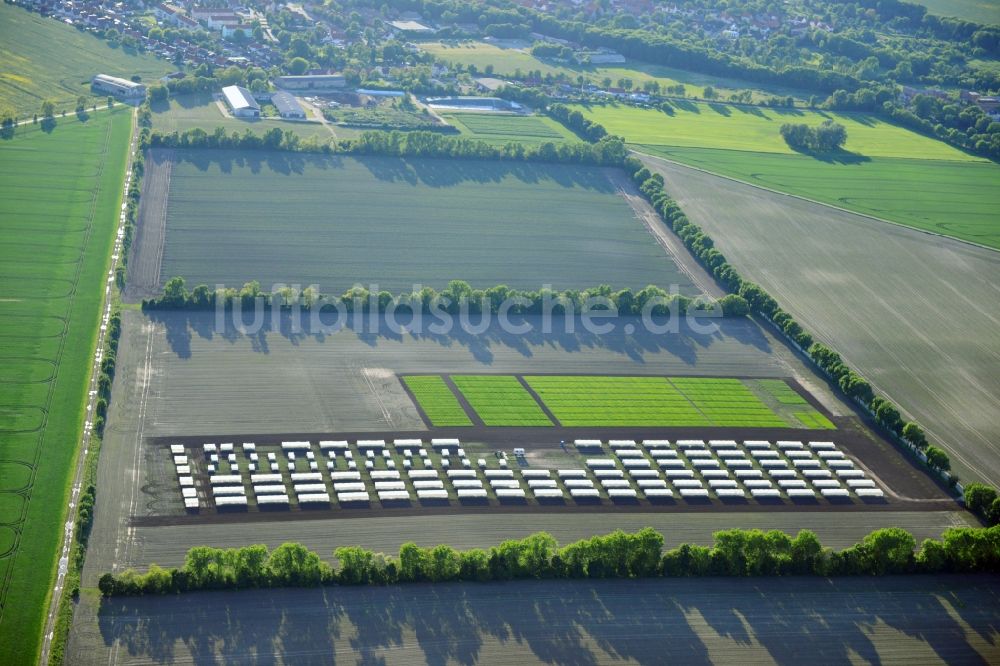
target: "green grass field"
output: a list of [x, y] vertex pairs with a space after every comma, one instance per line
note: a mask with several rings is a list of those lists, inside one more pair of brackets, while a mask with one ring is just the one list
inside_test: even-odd
[[[686, 378], [602, 376], [525, 376], [524, 378], [563, 426], [620, 426], [697, 427], [720, 426], [745, 427], [827, 427], [824, 417], [810, 408], [796, 410], [808, 415], [805, 420], [781, 415], [759, 398], [745, 381], [723, 378]], [[823, 418], [816, 420], [812, 413]]]
[[7, 463], [0, 471], [0, 540], [14, 548], [0, 547], [0, 663], [29, 664], [36, 660], [48, 596], [56, 568], [57, 550], [65, 516], [71, 471], [81, 434], [88, 376], [96, 337], [104, 280], [117, 221], [131, 122], [128, 109], [95, 114], [88, 123], [60, 119], [51, 134], [36, 127], [18, 128], [13, 139], [0, 142], [0, 178], [5, 186], [0, 208], [6, 238], [0, 250], [3, 293], [0, 302], [0, 347], [5, 368], [0, 389], [0, 458]]
[[433, 426], [471, 426], [472, 422], [450, 388], [440, 376], [432, 375], [412, 375], [401, 378], [414, 396]]
[[630, 143], [662, 146], [711, 148], [797, 155], [780, 136], [780, 126], [785, 123], [804, 123], [815, 127], [825, 120], [831, 119], [845, 126], [848, 136], [845, 151], [869, 158], [884, 157], [984, 162], [942, 142], [885, 122], [874, 115], [764, 108], [740, 105], [679, 102], [672, 116], [659, 110], [643, 109], [624, 105], [574, 106], [587, 117], [603, 125], [609, 133], [625, 137]]
[[556, 121], [544, 116], [528, 116], [475, 113], [439, 113], [443, 118], [459, 130], [463, 136], [493, 144], [503, 144], [514, 141], [525, 143], [561, 142], [566, 141], [580, 141], [575, 135]]
[[970, 21], [986, 24], [1000, 24], [1000, 5], [994, 0], [915, 0], [916, 3], [927, 7], [929, 13], [944, 16], [951, 16]]
[[450, 377], [466, 399], [487, 426], [548, 426], [552, 424], [535, 400], [516, 377], [500, 375], [454, 375]]
[[746, 89], [753, 91], [755, 100], [773, 95], [807, 97], [809, 93], [776, 86], [763, 86], [757, 83], [722, 77], [716, 77], [678, 69], [633, 61], [618, 65], [571, 65], [541, 60], [530, 54], [528, 45], [511, 48], [495, 43], [475, 42], [454, 43], [426, 42], [419, 44], [420, 48], [447, 62], [476, 66], [481, 73], [491, 64], [494, 69], [494, 76], [513, 76], [519, 69], [524, 73], [538, 70], [544, 75], [566, 74], [575, 83], [579, 75], [595, 85], [603, 85], [604, 78], [610, 78], [613, 86], [617, 86], [620, 79], [627, 78], [632, 80], [636, 89], [642, 89], [642, 85], [648, 81], [656, 81], [664, 88], [682, 84], [686, 86], [688, 95], [700, 96], [705, 86], [712, 86], [723, 96]]
[[106, 42], [58, 21], [3, 2], [0, 6], [0, 107], [9, 106], [22, 116], [37, 112], [43, 99], [51, 99], [57, 102], [57, 110], [73, 111], [77, 96], [84, 95], [90, 97], [90, 80], [94, 74], [105, 73], [127, 78], [137, 74], [145, 81], [157, 78], [177, 69], [171, 63], [146, 54], [130, 54], [119, 48], [111, 48]]
[[[244, 119], [226, 116], [222, 112], [212, 95], [207, 93], [173, 96], [168, 102], [152, 105], [154, 129], [164, 132], [183, 131], [200, 127], [210, 133], [217, 127], [223, 127], [229, 133], [249, 130], [259, 135], [274, 127], [294, 132], [304, 139], [314, 137], [323, 142], [328, 142], [334, 138], [334, 134], [324, 125], [318, 122], [300, 122], [288, 121], [278, 118]], [[350, 131], [337, 128], [337, 138], [347, 138]]]
[[846, 164], [821, 161], [805, 155], [786, 155], [712, 149], [637, 146], [639, 150], [777, 191], [788, 193], [921, 229], [979, 243], [994, 248], [1000, 248], [1000, 218], [995, 214], [1000, 205], [1000, 167], [988, 162], [878, 158]]
[[[584, 288], [605, 282], [618, 288], [678, 284], [682, 292], [691, 293], [690, 282], [650, 236], [602, 168], [566, 165], [520, 164], [465, 160], [316, 157], [265, 152], [177, 151], [171, 166], [158, 157], [146, 161], [147, 179], [169, 178], [169, 194], [162, 202], [143, 195], [150, 214], [158, 216], [166, 205], [166, 243], [149, 249], [163, 252], [161, 272], [152, 281], [183, 275], [190, 285], [220, 283], [237, 286], [257, 279], [266, 290], [276, 283], [318, 284], [323, 293], [339, 294], [356, 284], [375, 284], [394, 293], [411, 290], [416, 283], [442, 290], [451, 279], [463, 279], [479, 289], [503, 283], [518, 289], [538, 289], [547, 283], [557, 289]], [[138, 260], [129, 262], [132, 277], [143, 266], [158, 266], [157, 257], [147, 257], [144, 247]]]
[[[991, 162], [970, 155], [941, 142], [887, 123], [871, 115], [760, 109], [721, 104], [684, 103], [672, 117], [660, 111], [621, 106], [578, 107], [587, 116], [603, 124], [609, 132], [621, 135], [639, 150], [781, 192], [785, 192], [917, 228], [1000, 248], [1000, 220], [995, 213], [1000, 203], [1000, 168]], [[845, 125], [849, 133], [845, 152], [820, 158], [793, 152], [784, 143], [778, 130], [784, 121], [817, 125], [827, 116]]]

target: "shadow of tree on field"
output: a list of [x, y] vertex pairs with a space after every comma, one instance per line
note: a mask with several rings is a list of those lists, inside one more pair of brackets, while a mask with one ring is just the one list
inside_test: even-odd
[[[360, 313], [344, 313], [332, 308], [298, 314], [272, 311], [255, 316], [235, 311], [221, 313], [198, 311], [148, 311], [148, 319], [164, 326], [167, 345], [179, 358], [192, 358], [192, 334], [206, 340], [220, 337], [234, 344], [246, 343], [255, 352], [269, 354], [269, 336], [277, 335], [296, 345], [308, 339], [322, 345], [335, 335], [353, 336], [373, 349], [386, 342], [431, 341], [445, 348], [464, 349], [483, 365], [492, 365], [497, 349], [511, 350], [528, 359], [541, 349], [556, 349], [570, 353], [598, 350], [611, 351], [634, 363], [643, 364], [653, 355], [667, 354], [689, 366], [697, 365], [701, 354], [714, 344], [731, 341], [769, 353], [772, 347], [759, 326], [750, 319], [728, 319], [700, 316], [691, 318], [679, 317], [673, 330], [668, 330], [668, 318], [654, 318], [653, 323], [664, 328], [655, 330], [645, 325], [640, 317], [620, 317], [585, 323], [581, 317], [553, 316], [547, 326], [541, 315], [511, 315], [506, 323], [501, 324], [496, 315], [469, 315], [465, 322], [455, 315], [447, 326], [426, 313], [417, 318], [409, 314], [371, 316]], [[607, 332], [594, 326], [611, 324]]]
[[[995, 649], [1000, 622], [1000, 585], [995, 577], [844, 578], [684, 579], [633, 581], [528, 581], [507, 583], [427, 584], [379, 587], [193, 593], [179, 596], [103, 600], [97, 621], [104, 650], [116, 645], [129, 657], [163, 664], [187, 658], [196, 663], [272, 663], [276, 658], [297, 663], [337, 663], [346, 654], [350, 663], [382, 664], [387, 653], [432, 664], [480, 664], [503, 654], [509, 659], [581, 666], [620, 661], [652, 665], [667, 663], [709, 664], [720, 649], [755, 660], [765, 659], [785, 663], [843, 663], [858, 657], [872, 664], [898, 649], [928, 649], [947, 662], [986, 663], [988, 659], [969, 641], [973, 635]], [[873, 630], [881, 625], [889, 627], [895, 636]], [[920, 645], [907, 646], [898, 636], [905, 637]]]

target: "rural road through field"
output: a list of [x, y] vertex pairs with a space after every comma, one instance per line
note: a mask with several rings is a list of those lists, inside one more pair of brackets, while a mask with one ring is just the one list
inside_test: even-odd
[[1000, 485], [1000, 318], [995, 312], [1000, 301], [1000, 252], [869, 218], [796, 197], [787, 196], [662, 159], [641, 156], [647, 165], [664, 175], [668, 189], [692, 220], [703, 228], [741, 274], [761, 285], [817, 339], [828, 345], [901, 408], [905, 416], [922, 423], [930, 439], [946, 449], [960, 478], [966, 481], [981, 480]]
[[92, 437], [94, 412], [97, 399], [97, 383], [100, 372], [100, 364], [105, 350], [109, 319], [111, 314], [115, 270], [120, 260], [126, 221], [126, 196], [132, 179], [132, 165], [137, 143], [137, 112], [133, 110], [131, 120], [131, 136], [125, 170], [117, 231], [106, 281], [101, 320], [89, 382], [85, 424], [72, 483], [71, 499], [68, 506], [67, 519], [62, 536], [56, 582], [52, 592], [47, 614], [39, 663], [44, 664], [49, 663], [54, 631], [67, 575], [74, 540], [75, 512], [80, 496], [84, 471]]

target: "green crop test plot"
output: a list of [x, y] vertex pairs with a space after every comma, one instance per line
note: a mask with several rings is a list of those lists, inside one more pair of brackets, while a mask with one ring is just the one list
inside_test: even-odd
[[452, 380], [487, 426], [550, 426], [551, 422], [531, 395], [514, 376], [470, 375], [451, 375]]
[[441, 116], [459, 130], [462, 134], [474, 139], [496, 144], [503, 144], [513, 141], [525, 143], [533, 143], [573, 141], [580, 141], [570, 131], [552, 119], [542, 116], [529, 116], [474, 113], [440, 113]]
[[[4, 298], [0, 299], [0, 345], [4, 357], [0, 387], [0, 458], [16, 467], [0, 467], [0, 523], [18, 531], [19, 539], [0, 553], [0, 663], [34, 663], [39, 648], [45, 606], [55, 572], [71, 473], [82, 431], [88, 375], [97, 333], [104, 281], [117, 222], [131, 123], [130, 109], [96, 113], [85, 123], [59, 117], [50, 133], [37, 126], [19, 127], [0, 148], [0, 177], [5, 195], [0, 201], [0, 219], [4, 220], [5, 239], [0, 249], [0, 272], [4, 277]], [[2, 8], [2, 13], [21, 10]]]
[[433, 375], [411, 375], [401, 378], [414, 396], [430, 422], [435, 426], [471, 426], [472, 422], [454, 394], [441, 376]]
[[804, 418], [788, 418], [763, 402], [748, 386], [748, 380], [720, 378], [705, 378], [593, 376], [524, 376], [526, 381], [563, 426], [681, 426], [698, 427], [710, 426], [764, 428], [804, 427], [811, 428], [828, 427], [829, 421], [813, 410], [798, 410], [811, 416]]
[[713, 423], [663, 377], [567, 376], [526, 376], [525, 380], [540, 397], [556, 418], [565, 426], [708, 426]]

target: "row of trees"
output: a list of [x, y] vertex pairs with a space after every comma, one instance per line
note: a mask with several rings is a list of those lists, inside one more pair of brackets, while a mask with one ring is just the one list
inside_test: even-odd
[[973, 483], [966, 486], [964, 490], [964, 498], [967, 509], [977, 515], [989, 526], [1000, 525], [1000, 494], [996, 489], [981, 483]]
[[221, 126], [210, 133], [199, 128], [172, 133], [152, 132], [146, 145], [150, 147], [181, 148], [209, 148], [255, 150], [277, 150], [329, 154], [377, 155], [404, 157], [435, 157], [465, 159], [484, 159], [502, 161], [528, 161], [613, 166], [621, 164], [627, 152], [622, 138], [608, 136], [595, 143], [559, 143], [546, 142], [536, 145], [527, 145], [517, 142], [496, 146], [481, 141], [424, 131], [402, 132], [366, 132], [358, 138], [331, 142], [321, 142], [312, 138], [303, 141], [292, 131], [274, 127], [260, 135], [248, 130], [228, 134]]
[[213, 291], [206, 285], [199, 285], [189, 292], [182, 277], [174, 277], [167, 282], [161, 297], [142, 301], [144, 310], [210, 310], [220, 306], [229, 310], [238, 305], [245, 310], [255, 307], [309, 310], [315, 308], [341, 307], [345, 312], [392, 312], [405, 315], [417, 312], [432, 314], [530, 314], [577, 315], [587, 312], [602, 311], [623, 316], [684, 314], [697, 311], [717, 311], [726, 317], [744, 316], [750, 311], [743, 297], [731, 294], [717, 301], [698, 299], [668, 292], [652, 284], [636, 292], [628, 288], [615, 291], [608, 284], [582, 290], [516, 290], [503, 285], [474, 290], [466, 281], [453, 279], [441, 293], [428, 286], [417, 292], [394, 295], [387, 291], [373, 292], [358, 285], [338, 297], [321, 295], [310, 287], [299, 291], [286, 287], [271, 293], [263, 292], [258, 281], [248, 282], [240, 289], [230, 288]]
[[316, 587], [324, 585], [380, 585], [404, 583], [465, 581], [478, 582], [536, 579], [590, 579], [715, 576], [749, 577], [797, 575], [840, 576], [956, 572], [1000, 572], [1000, 527], [947, 529], [940, 540], [926, 539], [918, 550], [913, 536], [900, 527], [875, 530], [858, 543], [839, 552], [823, 547], [814, 532], [802, 530], [793, 538], [783, 532], [733, 529], [715, 533], [713, 546], [685, 545], [663, 552], [664, 536], [648, 527], [634, 533], [617, 531], [560, 547], [551, 535], [541, 532], [488, 549], [457, 550], [445, 544], [426, 549], [413, 543], [402, 544], [397, 558], [354, 546], [335, 549], [336, 568], [300, 544], [287, 542], [270, 552], [263, 544], [234, 549], [190, 548], [182, 568], [164, 569], [153, 564], [145, 574], [130, 569], [119, 575], [103, 574], [98, 583], [104, 596], [176, 593], [199, 590], [281, 587]]
[[554, 104], [547, 107], [546, 114], [560, 122], [586, 141], [596, 142], [608, 135], [603, 126], [584, 117], [580, 111], [572, 110], [562, 104]]
[[840, 149], [847, 141], [847, 132], [844, 126], [832, 120], [826, 120], [816, 127], [811, 127], [803, 123], [785, 123], [781, 125], [780, 130], [781, 135], [787, 144], [795, 150], [806, 152], [825, 153], [833, 152]]
[[[894, 436], [901, 438], [923, 453], [923, 460], [932, 471], [943, 473], [950, 471], [950, 460], [946, 453], [937, 447], [930, 446], [923, 430], [917, 423], [904, 421], [897, 407], [883, 397], [876, 395], [870, 384], [848, 366], [836, 352], [819, 343], [760, 286], [744, 279], [738, 272], [714, 246], [714, 241], [697, 225], [691, 222], [676, 203], [663, 189], [664, 182], [662, 176], [652, 173], [637, 159], [629, 157], [623, 165], [666, 224], [677, 234], [692, 253], [702, 264], [727, 290], [740, 296], [750, 311], [768, 319], [813, 359], [816, 363], [849, 397], [857, 400], [875, 416], [876, 421]], [[959, 481], [954, 475], [944, 475], [951, 484]]]

